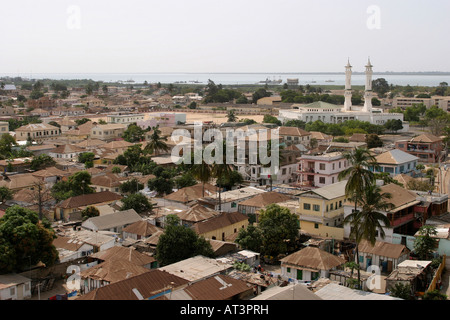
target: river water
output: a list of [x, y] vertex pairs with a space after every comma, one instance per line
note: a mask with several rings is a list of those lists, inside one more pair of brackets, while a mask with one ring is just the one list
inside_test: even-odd
[[[105, 73], [77, 74], [73, 73], [61, 74], [48, 73], [46, 74], [0, 74], [0, 77], [15, 77], [19, 76], [24, 78], [65, 80], [70, 79], [91, 79], [95, 81], [112, 82], [120, 82], [134, 84], [141, 84], [146, 81], [149, 83], [168, 83], [207, 84], [209, 78], [217, 84], [230, 85], [236, 85], [255, 84], [268, 80], [272, 81], [281, 80], [280, 85], [284, 84], [289, 79], [298, 79], [299, 85], [337, 85], [341, 86], [345, 85], [345, 73], [228, 73], [132, 73], [128, 74], [124, 73]], [[373, 73], [373, 79], [384, 78], [390, 84], [405, 86], [407, 85], [416, 86], [437, 86], [442, 82], [450, 83], [450, 74], [422, 74], [418, 73], [404, 74], [380, 73]], [[365, 75], [362, 73], [352, 74], [352, 85], [365, 85]]]

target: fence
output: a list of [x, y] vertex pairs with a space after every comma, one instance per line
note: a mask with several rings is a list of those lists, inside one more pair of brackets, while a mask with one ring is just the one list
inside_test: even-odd
[[442, 261], [435, 274], [426, 292], [435, 290], [436, 289], [440, 289], [436, 287], [439, 281], [440, 283], [441, 276], [443, 271], [445, 267], [446, 259], [446, 255], [443, 255], [442, 260]]

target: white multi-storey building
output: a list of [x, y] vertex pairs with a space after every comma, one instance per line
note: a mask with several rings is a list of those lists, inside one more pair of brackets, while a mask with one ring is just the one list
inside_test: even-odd
[[322, 187], [339, 182], [339, 173], [346, 169], [349, 165], [347, 160], [346, 160], [341, 152], [333, 152], [331, 153], [327, 153], [320, 155], [302, 155], [299, 162], [298, 167], [296, 184], [303, 187], [309, 187], [313, 188], [318, 187]]

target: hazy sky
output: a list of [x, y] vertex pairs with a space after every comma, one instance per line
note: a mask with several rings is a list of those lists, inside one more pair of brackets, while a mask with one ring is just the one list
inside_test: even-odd
[[200, 72], [342, 72], [348, 56], [356, 71], [362, 71], [369, 55], [376, 71], [450, 71], [450, 43], [448, 33], [450, 29], [450, 0], [372, 0], [222, 0], [121, 0], [16, 0], [12, 1], [0, 0], [0, 73], [65, 73]]

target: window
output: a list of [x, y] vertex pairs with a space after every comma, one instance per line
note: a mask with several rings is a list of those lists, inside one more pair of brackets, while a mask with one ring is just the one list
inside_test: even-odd
[[304, 203], [303, 206], [304, 210], [311, 210], [311, 205], [308, 203]]
[[343, 200], [339, 201], [339, 207], [342, 207], [342, 201]]
[[394, 169], [390, 167], [384, 167], [384, 172], [390, 173], [394, 173]]
[[291, 268], [289, 267], [287, 267], [287, 272], [290, 273], [291, 272]]
[[313, 210], [316, 211], [320, 211], [320, 205], [318, 205], [314, 204], [313, 206]]
[[333, 204], [330, 204], [330, 211], [334, 210], [333, 209]]
[[314, 226], [315, 229], [318, 229], [319, 227], [318, 223], [315, 223]]
[[325, 170], [325, 164], [324, 163], [320, 163], [319, 166], [320, 170]]
[[15, 287], [11, 288], [10, 289], [10, 296], [14, 296], [15, 294]]
[[325, 177], [319, 177], [319, 183], [324, 184], [325, 184]]

